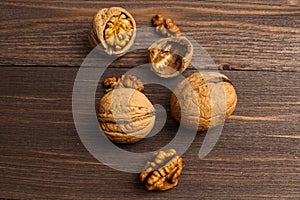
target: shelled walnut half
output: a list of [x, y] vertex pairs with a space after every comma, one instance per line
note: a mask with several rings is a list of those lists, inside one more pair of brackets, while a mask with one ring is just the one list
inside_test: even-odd
[[147, 190], [152, 190], [163, 191], [168, 190], [174, 187], [178, 184], [178, 178], [180, 175], [182, 171], [182, 158], [177, 155], [176, 154], [176, 150], [174, 149], [170, 149], [165, 151], [160, 151], [154, 154], [155, 157], [153, 161], [148, 161], [143, 171], [140, 175], [139, 178], [141, 183], [144, 183]]
[[163, 35], [171, 37], [173, 36], [177, 37], [180, 36], [181, 32], [179, 28], [174, 22], [172, 19], [168, 18], [163, 18], [163, 16], [159, 14], [155, 15], [151, 18], [152, 24], [155, 28], [156, 32], [160, 33]]
[[100, 42], [105, 50], [107, 54], [112, 55], [112, 54], [117, 55], [121, 55], [125, 53], [132, 45], [134, 41], [136, 34], [136, 24], [134, 19], [130, 13], [124, 9], [120, 7], [112, 7], [110, 8], [104, 8], [98, 11], [94, 17], [91, 23], [89, 30], [89, 40], [92, 46], [97, 46]]
[[217, 72], [203, 72], [199, 73], [195, 73], [190, 76], [178, 84], [171, 97], [171, 113], [178, 123], [188, 128], [192, 128], [196, 127], [198, 131], [204, 131], [212, 127], [214, 127], [222, 123], [231, 115], [235, 108], [237, 103], [237, 96], [233, 85], [227, 76]]
[[151, 68], [158, 76], [166, 78], [174, 77], [178, 75], [184, 71], [188, 66], [192, 58], [193, 54], [193, 46], [191, 42], [185, 37], [173, 37], [169, 38], [165, 38], [155, 41], [148, 49], [149, 59], [151, 63]]
[[129, 75], [122, 75], [122, 76], [117, 78], [117, 77], [106, 78], [103, 83], [104, 86], [107, 87], [111, 87], [108, 90], [120, 88], [132, 88], [137, 90], [141, 92], [142, 91], [144, 90], [144, 86], [142, 81], [135, 76], [131, 75], [127, 74]]

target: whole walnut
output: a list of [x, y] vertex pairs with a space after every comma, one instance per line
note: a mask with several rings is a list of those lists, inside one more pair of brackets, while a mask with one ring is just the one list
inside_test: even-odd
[[222, 123], [231, 115], [235, 108], [237, 101], [237, 96], [234, 88], [230, 80], [224, 75], [217, 72], [203, 72], [199, 73], [194, 73], [186, 79], [179, 83], [171, 97], [171, 112], [176, 121], [188, 128], [195, 128], [199, 131], [204, 131], [212, 127], [214, 127]]
[[130, 88], [119, 88], [111, 91], [104, 95], [100, 101], [99, 106], [98, 118], [101, 128], [106, 136], [112, 141], [116, 143], [134, 143], [142, 139], [149, 134], [153, 127], [155, 122], [155, 110], [152, 104], [146, 96], [142, 93], [134, 89]]

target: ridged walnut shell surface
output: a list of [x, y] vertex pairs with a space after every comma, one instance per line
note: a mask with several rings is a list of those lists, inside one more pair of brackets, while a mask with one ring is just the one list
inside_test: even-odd
[[192, 58], [193, 54], [193, 46], [191, 42], [185, 37], [172, 37], [170, 38], [163, 38], [156, 41], [148, 48], [148, 52], [149, 58], [151, 65], [151, 70], [155, 72], [159, 77], [169, 78], [177, 76], [183, 72], [188, 66]]
[[222, 123], [231, 115], [235, 108], [237, 101], [237, 96], [234, 88], [227, 76], [216, 72], [202, 72], [200, 73], [195, 73], [177, 85], [175, 90], [171, 97], [171, 112], [176, 121], [185, 127], [195, 129], [196, 127], [198, 131], [203, 131], [216, 126]]
[[153, 106], [147, 97], [142, 93], [136, 90], [129, 88], [121, 88], [119, 89], [115, 89], [104, 95], [100, 101], [99, 107], [98, 118], [101, 128], [106, 136], [112, 141], [116, 143], [134, 143], [142, 139], [150, 133], [154, 125], [155, 121], [155, 110]]
[[132, 45], [135, 39], [136, 35], [136, 23], [134, 19], [130, 13], [126, 10], [120, 7], [112, 7], [110, 8], [104, 8], [98, 11], [94, 17], [90, 25], [88, 37], [91, 44], [94, 47], [101, 43], [107, 54], [112, 55], [121, 55], [127, 52]]

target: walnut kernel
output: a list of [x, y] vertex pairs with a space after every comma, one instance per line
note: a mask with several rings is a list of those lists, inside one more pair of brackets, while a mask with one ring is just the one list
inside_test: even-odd
[[98, 11], [94, 17], [90, 26], [89, 35], [89, 40], [92, 46], [96, 46], [101, 43], [105, 50], [109, 55], [115, 54], [116, 55], [121, 55], [125, 53], [132, 45], [135, 38], [136, 32], [136, 24], [134, 19], [130, 13], [124, 9], [119, 7], [113, 7], [109, 8], [104, 8]]
[[135, 89], [141, 92], [142, 91], [144, 90], [144, 86], [142, 81], [135, 76], [131, 75], [123, 75], [119, 78], [114, 77], [110, 78], [106, 78], [103, 83], [105, 87], [110, 87], [111, 89], [124, 88], [130, 88]]
[[151, 45], [148, 49], [148, 53], [151, 64], [151, 68], [158, 76], [166, 78], [174, 77], [178, 75], [184, 71], [188, 66], [192, 58], [193, 54], [193, 46], [187, 38], [183, 37], [173, 37], [171, 38], [165, 38], [158, 40]]
[[139, 178], [141, 183], [144, 183], [147, 190], [152, 190], [163, 191], [168, 190], [174, 187], [178, 184], [178, 178], [180, 175], [182, 171], [182, 158], [177, 155], [176, 154], [176, 150], [174, 149], [170, 149], [165, 151], [160, 151], [154, 154], [155, 157], [153, 162], [148, 161], [143, 171], [140, 175]]
[[162, 34], [170, 37], [172, 36], [176, 36], [177, 37], [181, 35], [181, 33], [179, 27], [175, 24], [173, 20], [169, 18], [164, 18], [160, 15], [158, 14], [153, 16], [151, 21], [153, 26], [156, 27], [156, 32], [158, 32]]

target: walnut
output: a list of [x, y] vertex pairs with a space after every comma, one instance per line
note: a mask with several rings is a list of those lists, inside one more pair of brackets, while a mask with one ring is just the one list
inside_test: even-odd
[[170, 37], [171, 36], [175, 36], [177, 37], [181, 35], [181, 33], [179, 27], [175, 24], [173, 20], [169, 18], [164, 18], [160, 15], [158, 14], [153, 16], [151, 21], [152, 21], [153, 26], [156, 27], [156, 32], [158, 32], [162, 34]]
[[118, 82], [119, 78], [115, 77], [110, 77], [112, 78], [106, 78], [103, 83], [104, 86], [107, 87], [114, 88]]
[[193, 46], [187, 38], [183, 37], [174, 37], [172, 38], [165, 38], [158, 40], [151, 45], [148, 50], [149, 59], [151, 63], [151, 68], [158, 76], [166, 78], [174, 77], [178, 75], [184, 71], [188, 66], [192, 58], [193, 54]]
[[134, 143], [142, 139], [149, 134], [153, 127], [155, 122], [155, 110], [153, 106], [147, 97], [142, 93], [134, 89], [130, 88], [121, 88], [112, 90], [104, 95], [100, 101], [99, 106], [98, 118], [101, 128], [106, 136], [112, 141], [118, 143]]
[[176, 150], [174, 149], [170, 149], [166, 151], [160, 151], [154, 154], [155, 158], [153, 162], [147, 162], [147, 163], [142, 173], [140, 174], [139, 178], [141, 183], [144, 183], [147, 190], [152, 190], [163, 191], [168, 190], [174, 187], [178, 184], [178, 178], [180, 175], [182, 171], [182, 158], [177, 155], [176, 154]]
[[204, 131], [211, 127], [215, 127], [223, 122], [231, 115], [235, 108], [237, 101], [237, 96], [234, 88], [230, 80], [224, 75], [217, 72], [203, 72], [199, 73], [195, 73], [190, 76], [177, 85], [171, 97], [171, 112], [174, 118], [184, 126], [188, 128], [191, 127], [198, 127], [198, 131]]
[[104, 86], [106, 87], [110, 87], [111, 89], [124, 88], [132, 88], [137, 90], [141, 92], [142, 91], [144, 90], [144, 86], [142, 81], [135, 76], [131, 75], [123, 75], [119, 78], [114, 77], [110, 78], [106, 78], [104, 81]]
[[94, 17], [91, 23], [89, 30], [89, 40], [92, 46], [97, 46], [100, 42], [107, 53], [110, 55], [114, 54], [117, 55], [121, 55], [125, 53], [132, 45], [134, 41], [136, 34], [136, 24], [134, 19], [130, 13], [124, 9], [119, 7], [113, 7], [109, 8], [104, 8], [98, 11]]

